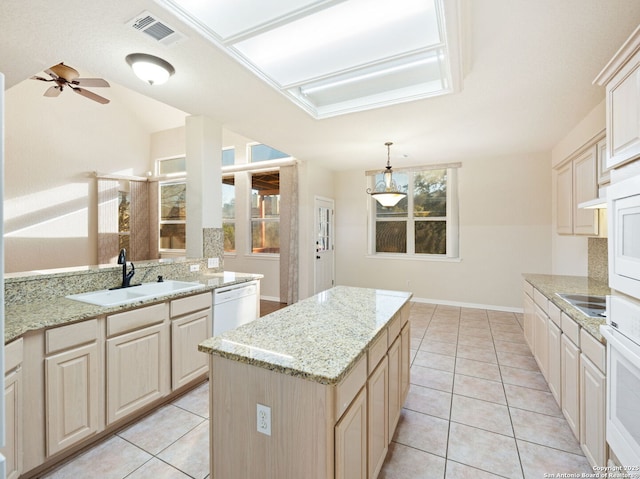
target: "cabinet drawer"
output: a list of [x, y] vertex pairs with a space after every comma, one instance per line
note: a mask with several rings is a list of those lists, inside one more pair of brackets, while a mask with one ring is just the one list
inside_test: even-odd
[[24, 339], [20, 338], [10, 343], [5, 346], [5, 373], [6, 373], [16, 368], [23, 360], [23, 355], [24, 345], [23, 340]]
[[45, 334], [45, 354], [51, 354], [66, 349], [86, 343], [96, 341], [98, 337], [98, 319], [92, 319], [77, 323], [47, 330]]
[[387, 352], [388, 346], [388, 330], [385, 328], [380, 335], [371, 345], [368, 350], [368, 374], [371, 374], [377, 365]]
[[388, 324], [388, 341], [387, 348], [391, 347], [391, 346], [397, 337], [400, 333], [401, 327], [401, 321], [402, 319], [399, 311], [394, 317]]
[[561, 313], [562, 320], [562, 324], [561, 328], [563, 333], [577, 346], [580, 347], [580, 328], [578, 324], [565, 313]]
[[547, 314], [548, 310], [548, 300], [546, 296], [536, 289], [534, 287], [534, 291], [533, 298], [535, 303]]
[[554, 304], [550, 301], [548, 303], [548, 315], [555, 325], [561, 328], [562, 323], [561, 316], [562, 313], [560, 309]]
[[602, 372], [606, 372], [606, 347], [583, 329], [580, 330], [580, 347], [583, 354]]
[[109, 337], [155, 324], [163, 321], [168, 318], [168, 306], [164, 303], [162, 303], [108, 316], [107, 317], [107, 336]]
[[212, 294], [209, 292], [195, 295], [171, 301], [170, 306], [170, 316], [173, 317], [179, 316], [200, 310], [212, 307]]
[[336, 387], [336, 411], [335, 418], [336, 422], [340, 418], [367, 380], [367, 356], [363, 355], [357, 362], [348, 374]]

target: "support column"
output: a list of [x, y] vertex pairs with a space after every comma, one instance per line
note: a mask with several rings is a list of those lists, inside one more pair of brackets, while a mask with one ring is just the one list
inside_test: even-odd
[[222, 195], [221, 173], [222, 137], [222, 125], [208, 117], [198, 116], [188, 116], [186, 120], [186, 153], [187, 187], [186, 195], [187, 211], [186, 244], [186, 254], [189, 258], [212, 257], [219, 257], [222, 253], [222, 213], [221, 209]]

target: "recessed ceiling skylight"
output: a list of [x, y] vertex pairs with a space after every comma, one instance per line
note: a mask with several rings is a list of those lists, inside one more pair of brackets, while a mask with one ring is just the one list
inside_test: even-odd
[[199, 0], [157, 0], [200, 31], [217, 46], [221, 47], [316, 118], [321, 118], [459, 91], [459, 45], [453, 40], [457, 35], [457, 12], [454, 7], [456, 2], [448, 0], [272, 0], [268, 1], [238, 0], [223, 2], [203, 2]]

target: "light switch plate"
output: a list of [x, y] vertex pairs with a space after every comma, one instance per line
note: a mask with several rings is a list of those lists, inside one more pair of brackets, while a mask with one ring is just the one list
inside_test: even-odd
[[200, 270], [200, 265], [196, 264], [192, 264], [191, 266], [190, 264], [190, 272], [196, 272]]

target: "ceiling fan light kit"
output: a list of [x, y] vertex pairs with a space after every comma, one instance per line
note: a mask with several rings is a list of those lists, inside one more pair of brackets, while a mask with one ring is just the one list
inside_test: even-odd
[[166, 61], [158, 57], [152, 55], [140, 53], [127, 54], [126, 60], [138, 78], [152, 85], [159, 85], [165, 83], [175, 72], [174, 67]]
[[82, 87], [110, 87], [109, 83], [105, 80], [101, 78], [80, 78], [77, 70], [67, 65], [61, 63], [51, 67], [45, 71], [50, 78], [35, 76], [31, 77], [31, 79], [47, 82], [54, 82], [55, 84], [45, 91], [44, 96], [49, 97], [57, 97], [63, 91], [65, 87], [69, 87], [74, 92], [101, 104], [106, 104], [111, 101]]

